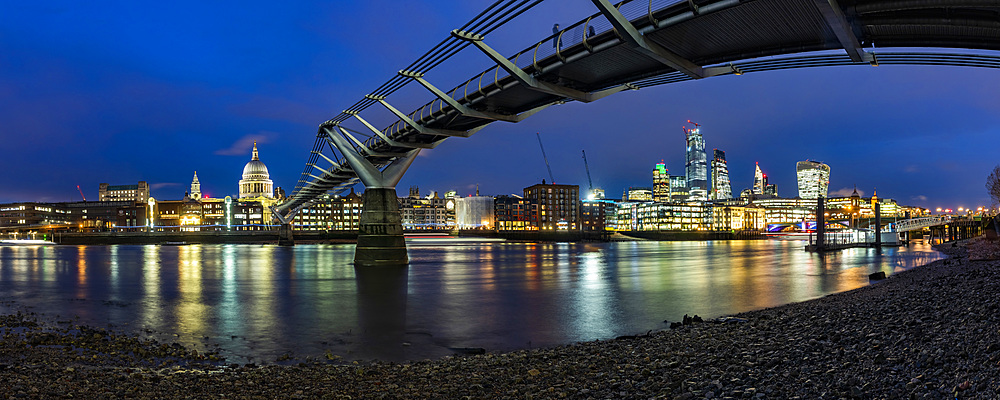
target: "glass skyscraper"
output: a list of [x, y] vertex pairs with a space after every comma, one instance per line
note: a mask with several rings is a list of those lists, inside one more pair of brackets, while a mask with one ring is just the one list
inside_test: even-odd
[[708, 185], [708, 171], [707, 158], [705, 150], [705, 143], [698, 124], [693, 129], [683, 128], [686, 135], [686, 158], [685, 171], [689, 195], [689, 200], [704, 201], [708, 199], [709, 188]]
[[820, 196], [827, 197], [828, 192], [830, 169], [828, 165], [815, 161], [806, 160], [798, 162], [796, 166], [796, 174], [798, 186], [799, 197], [805, 199], [814, 199]]
[[714, 149], [714, 156], [712, 162], [712, 200], [723, 200], [732, 198], [732, 191], [728, 169], [724, 151], [718, 149]]

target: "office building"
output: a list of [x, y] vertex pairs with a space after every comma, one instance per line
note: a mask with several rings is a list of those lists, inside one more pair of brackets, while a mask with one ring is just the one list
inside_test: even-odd
[[665, 163], [661, 162], [656, 164], [653, 170], [652, 200], [656, 202], [670, 202], [670, 177], [667, 169]]
[[149, 186], [147, 182], [143, 181], [139, 181], [136, 185], [110, 185], [107, 183], [101, 183], [99, 186], [99, 201], [103, 202], [112, 201], [130, 201], [138, 203], [145, 203], [149, 197]]
[[700, 126], [696, 124], [694, 129], [683, 128], [686, 136], [686, 155], [685, 174], [687, 179], [688, 195], [688, 200], [700, 201], [704, 201], [708, 199], [708, 171], [707, 158], [705, 150], [705, 142], [700, 130]]
[[670, 202], [687, 202], [689, 195], [687, 181], [685, 176], [670, 176]]
[[724, 200], [732, 198], [732, 189], [724, 150], [714, 149], [714, 156], [712, 162], [712, 187], [711, 200]]
[[625, 190], [623, 197], [623, 201], [644, 202], [648, 202], [654, 200], [652, 188], [648, 187], [630, 187]]
[[752, 189], [752, 195], [760, 195], [764, 194], [764, 189], [767, 184], [767, 178], [765, 174], [763, 174], [759, 166], [759, 163], [755, 163], [755, 168], [754, 181]]
[[830, 169], [828, 165], [815, 161], [806, 160], [796, 163], [796, 173], [799, 197], [805, 199], [815, 199], [821, 196], [827, 197], [829, 183]]

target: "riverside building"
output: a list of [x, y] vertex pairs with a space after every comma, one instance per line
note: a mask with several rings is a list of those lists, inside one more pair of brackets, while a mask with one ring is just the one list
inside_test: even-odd
[[107, 183], [101, 183], [99, 186], [99, 200], [103, 202], [110, 201], [131, 201], [137, 203], [145, 203], [149, 197], [149, 186], [147, 182], [143, 181], [139, 181], [136, 185], [110, 185]]
[[544, 184], [544, 182], [523, 189], [524, 198], [537, 204], [538, 210], [533, 223], [540, 230], [580, 230], [579, 185]]

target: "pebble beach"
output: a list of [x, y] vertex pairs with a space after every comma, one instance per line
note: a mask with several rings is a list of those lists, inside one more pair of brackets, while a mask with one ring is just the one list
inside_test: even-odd
[[[816, 299], [605, 341], [584, 342], [552, 348], [465, 355], [405, 363], [338, 361], [335, 355], [323, 360], [303, 360], [291, 365], [228, 364], [216, 355], [95, 328], [43, 321], [35, 315], [21, 313], [0, 316], [0, 398], [168, 399], [201, 398], [263, 399], [281, 398], [356, 399], [362, 398], [505, 399], [571, 398], [582, 399], [907, 399], [1000, 399], [1000, 260], [969, 250], [965, 244], [938, 246], [949, 258], [890, 276], [865, 287]], [[677, 322], [681, 315], [663, 317]]]

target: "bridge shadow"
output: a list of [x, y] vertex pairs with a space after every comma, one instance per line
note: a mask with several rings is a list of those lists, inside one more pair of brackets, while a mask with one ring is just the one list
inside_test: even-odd
[[360, 357], [394, 361], [405, 359], [404, 350], [406, 323], [406, 305], [408, 285], [408, 266], [355, 267], [358, 302], [358, 319], [362, 348]]

